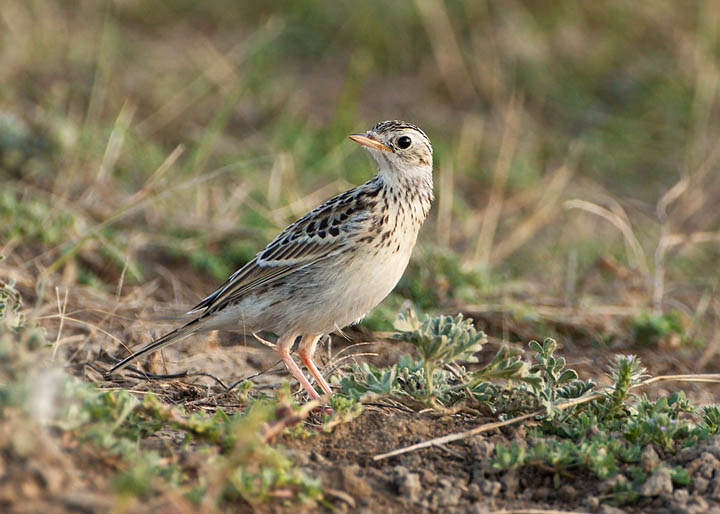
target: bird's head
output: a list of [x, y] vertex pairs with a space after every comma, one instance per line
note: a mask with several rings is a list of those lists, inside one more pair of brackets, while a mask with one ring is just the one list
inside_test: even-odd
[[381, 174], [412, 176], [431, 174], [433, 165], [433, 150], [429, 139], [425, 133], [415, 125], [401, 121], [394, 120], [380, 122], [367, 132], [363, 134], [352, 134], [348, 137], [366, 148], [378, 165]]

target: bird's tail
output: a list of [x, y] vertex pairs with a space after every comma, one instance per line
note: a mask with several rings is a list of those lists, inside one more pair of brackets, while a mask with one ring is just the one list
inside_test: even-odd
[[192, 320], [183, 326], [176, 329], [151, 342], [141, 349], [135, 352], [112, 367], [105, 375], [108, 375], [121, 370], [135, 360], [145, 355], [152, 353], [184, 338], [198, 331], [203, 324], [199, 322], [204, 318], [199, 317]]

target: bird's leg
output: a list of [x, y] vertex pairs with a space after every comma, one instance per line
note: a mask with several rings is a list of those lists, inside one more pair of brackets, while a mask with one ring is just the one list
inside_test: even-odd
[[332, 393], [330, 386], [324, 378], [314, 363], [312, 357], [315, 351], [317, 343], [322, 336], [322, 334], [317, 334], [313, 335], [307, 335], [303, 336], [299, 345], [298, 353], [301, 360], [309, 371], [310, 371], [322, 389], [326, 394], [331, 395]]
[[295, 339], [296, 335], [292, 334], [291, 335], [282, 337], [278, 340], [277, 347], [279, 353], [288, 370], [292, 373], [299, 382], [308, 393], [313, 400], [318, 399], [320, 396], [304, 375], [299, 367], [295, 362], [290, 354], [290, 350]]

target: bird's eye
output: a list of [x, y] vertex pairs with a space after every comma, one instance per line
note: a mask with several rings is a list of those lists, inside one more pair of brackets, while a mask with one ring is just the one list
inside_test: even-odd
[[410, 137], [406, 136], [402, 136], [397, 139], [396, 145], [401, 149], [405, 149], [409, 148], [412, 143], [412, 141]]

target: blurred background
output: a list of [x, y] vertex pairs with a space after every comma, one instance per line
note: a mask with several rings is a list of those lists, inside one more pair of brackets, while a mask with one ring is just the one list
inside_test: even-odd
[[386, 330], [407, 301], [423, 312], [464, 312], [475, 317], [492, 338], [515, 341], [554, 336], [566, 345], [598, 345], [613, 348], [679, 348], [700, 356], [688, 368], [712, 368], [718, 342], [720, 229], [719, 114], [720, 3], [712, 1], [578, 2], [419, 0], [412, 2], [289, 1], [261, 2], [167, 0], [155, 2], [132, 0], [96, 1], [4, 0], [0, 14], [0, 249], [0, 278], [12, 280], [42, 315], [78, 309], [103, 311], [86, 330], [103, 339], [105, 330], [125, 341], [148, 340], [146, 324], [133, 333], [108, 312], [146, 319], [194, 304], [291, 222], [327, 198], [373, 176], [371, 158], [345, 137], [387, 119], [404, 119], [422, 127], [434, 144], [436, 200], [410, 268], [397, 290], [363, 323], [366, 330]]

